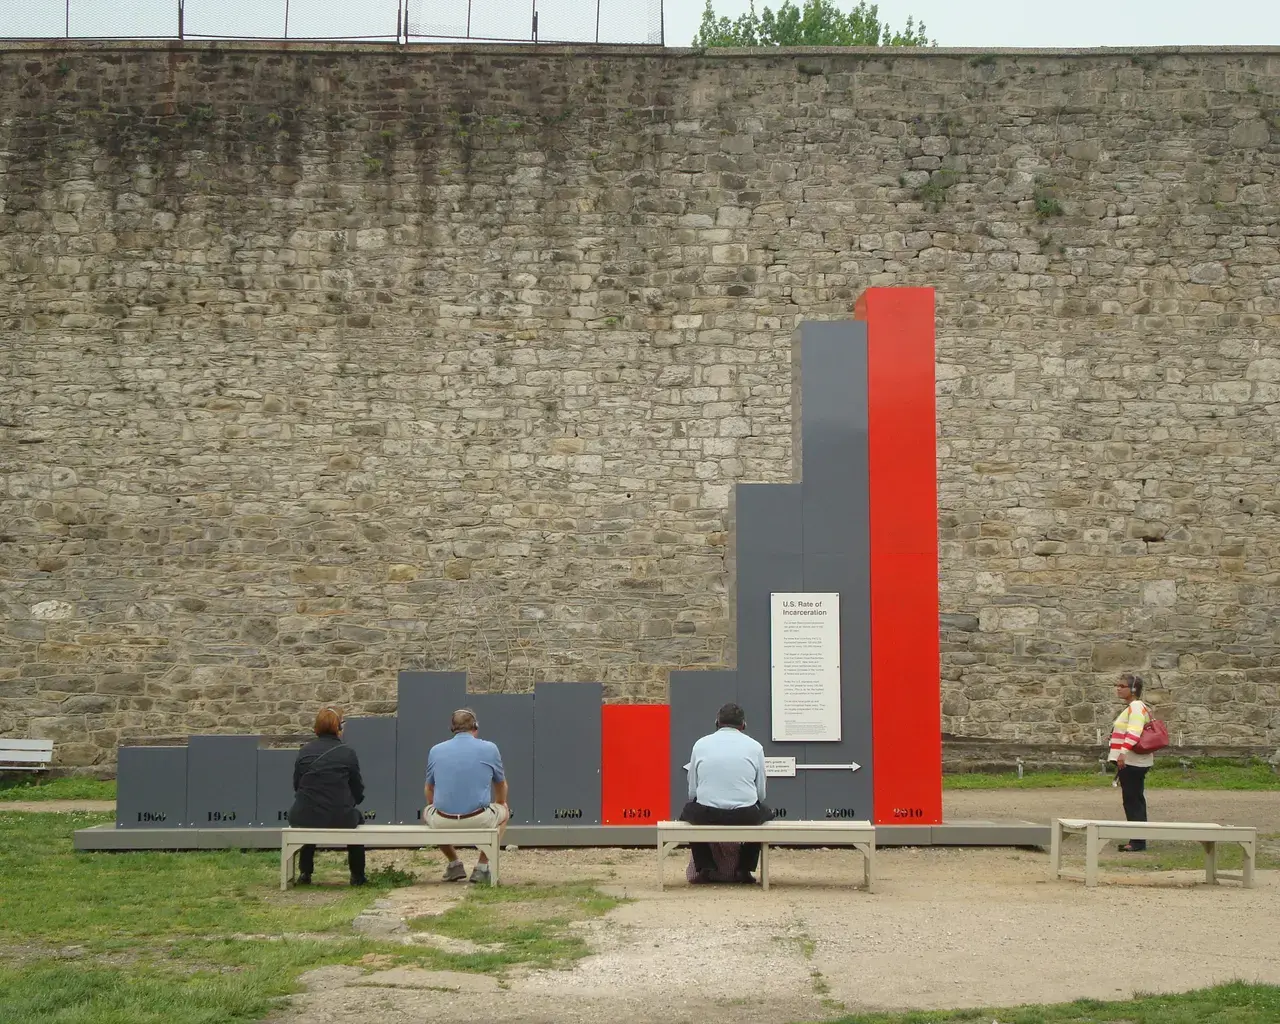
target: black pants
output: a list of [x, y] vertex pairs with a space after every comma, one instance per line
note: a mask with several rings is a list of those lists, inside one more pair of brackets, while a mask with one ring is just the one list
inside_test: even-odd
[[[758, 825], [773, 819], [774, 812], [761, 802], [747, 807], [724, 809], [705, 806], [690, 800], [681, 812], [680, 820], [697, 825]], [[741, 843], [737, 871], [749, 873], [756, 869], [760, 854], [760, 843]], [[695, 868], [698, 872], [711, 871], [715, 868], [714, 857], [708, 843], [690, 843]]]
[[[1126, 821], [1148, 821], [1144, 788], [1146, 775], [1150, 768], [1126, 765], [1118, 770], [1117, 776], [1121, 789]], [[1134, 849], [1146, 849], [1146, 840], [1130, 840], [1130, 846]]]
[[[365, 847], [352, 845], [347, 847], [347, 857], [350, 874], [352, 881], [365, 881]], [[316, 845], [303, 845], [299, 853], [299, 874], [308, 877], [313, 874]]]

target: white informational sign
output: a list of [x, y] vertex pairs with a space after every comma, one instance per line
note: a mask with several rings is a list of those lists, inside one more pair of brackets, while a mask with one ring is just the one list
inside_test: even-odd
[[796, 757], [765, 757], [765, 777], [796, 777]]
[[804, 742], [841, 740], [841, 659], [839, 593], [772, 593], [771, 598], [772, 735], [774, 741]]

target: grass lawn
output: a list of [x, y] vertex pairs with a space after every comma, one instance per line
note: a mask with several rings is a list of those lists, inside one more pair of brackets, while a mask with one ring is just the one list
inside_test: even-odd
[[1280, 1019], [1280, 987], [1232, 983], [1208, 989], [1170, 996], [1146, 996], [1120, 1002], [1079, 1001], [1067, 1004], [1032, 1006], [997, 1010], [985, 1009], [897, 1014], [854, 1015], [840, 1018], [830, 1024], [947, 1024], [965, 1022], [1004, 1024], [1273, 1024]]
[[[329, 963], [356, 964], [375, 953], [380, 964], [405, 963], [431, 968], [500, 974], [515, 964], [559, 966], [585, 954], [586, 944], [567, 927], [573, 921], [602, 913], [614, 904], [587, 885], [544, 890], [534, 886], [463, 890], [464, 902], [439, 918], [418, 922], [421, 928], [472, 939], [482, 946], [464, 953], [367, 939], [349, 928], [355, 916], [390, 888], [410, 883], [414, 876], [400, 872], [372, 872], [369, 886], [355, 890], [345, 884], [345, 859], [337, 853], [319, 856], [315, 886], [283, 893], [278, 890], [278, 854], [271, 851], [80, 853], [73, 851], [73, 830], [110, 820], [102, 814], [31, 814], [0, 811], [0, 1020], [7, 1024], [209, 1024], [262, 1019], [295, 985], [300, 972]], [[486, 908], [505, 907], [501, 918]]]
[[27, 778], [0, 779], [0, 803], [8, 801], [91, 800], [116, 800], [116, 782], [112, 780], [100, 780], [79, 776], [70, 776], [43, 780], [34, 780]]
[[[1268, 763], [1256, 760], [1248, 764], [1221, 759], [1195, 759], [1189, 768], [1182, 768], [1177, 760], [1157, 755], [1155, 767], [1147, 774], [1146, 787], [1154, 789], [1280, 790], [1280, 776]], [[1094, 770], [1075, 772], [1026, 772], [1021, 779], [1013, 772], [995, 774], [975, 773], [948, 774], [943, 777], [944, 790], [967, 790], [1059, 788], [1102, 788], [1110, 786], [1114, 776]]]

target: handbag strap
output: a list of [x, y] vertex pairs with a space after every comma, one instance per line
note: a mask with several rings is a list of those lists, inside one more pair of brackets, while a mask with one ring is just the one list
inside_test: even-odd
[[319, 761], [335, 750], [345, 745], [341, 741], [333, 747], [329, 748], [315, 758], [307, 768], [299, 780], [300, 783], [308, 777], [314, 770]]

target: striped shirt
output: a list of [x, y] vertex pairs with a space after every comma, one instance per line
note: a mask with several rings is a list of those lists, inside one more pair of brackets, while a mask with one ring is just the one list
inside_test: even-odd
[[1146, 724], [1151, 721], [1150, 711], [1142, 700], [1133, 700], [1117, 717], [1113, 723], [1109, 746], [1108, 761], [1116, 761], [1123, 751], [1126, 765], [1134, 767], [1151, 767], [1154, 763], [1154, 753], [1135, 753], [1133, 748], [1139, 740]]

